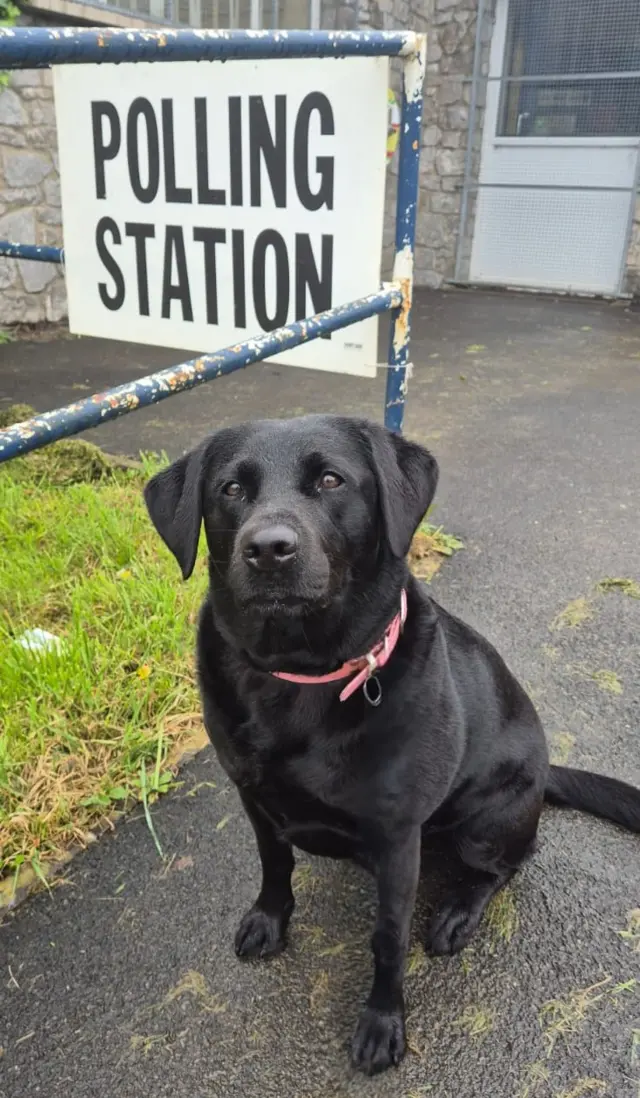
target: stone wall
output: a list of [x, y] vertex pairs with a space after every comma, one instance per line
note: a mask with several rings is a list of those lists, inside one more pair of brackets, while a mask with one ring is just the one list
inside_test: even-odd
[[[12, 73], [9, 86], [0, 90], [0, 239], [45, 245], [61, 245], [62, 235], [56, 132], [50, 71], [24, 70]], [[55, 265], [0, 257], [0, 325], [17, 322], [57, 321], [66, 315], [66, 296], [61, 270]]]
[[[477, 0], [431, 0], [425, 104], [425, 119], [421, 157], [421, 200], [418, 242], [425, 249], [418, 257], [421, 264], [421, 283], [437, 287], [455, 276], [461, 218], [461, 208], [470, 125], [470, 181], [477, 180], [483, 131], [486, 96], [486, 79], [477, 83], [474, 115], [471, 119], [472, 91], [477, 19]], [[487, 75], [494, 20], [494, 2], [486, 0], [480, 38], [480, 77]], [[464, 280], [468, 272], [468, 258], [473, 225], [474, 193], [470, 191], [460, 252], [461, 266], [460, 277]]]

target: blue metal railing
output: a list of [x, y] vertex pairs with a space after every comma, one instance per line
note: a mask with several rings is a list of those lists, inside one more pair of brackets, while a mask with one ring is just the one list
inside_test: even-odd
[[[214, 353], [209, 354], [42, 415], [0, 431], [0, 463], [172, 395], [361, 320], [391, 310], [392, 318], [384, 414], [385, 424], [396, 433], [402, 430], [410, 357], [410, 330], [425, 61], [425, 37], [411, 32], [317, 31], [130, 30], [115, 28], [26, 28], [0, 28], [0, 70], [101, 62], [253, 59], [299, 57], [396, 56], [403, 59], [403, 92], [396, 217], [395, 258], [392, 283], [370, 295]], [[63, 249], [0, 241], [0, 256], [63, 263]]]
[[0, 69], [46, 67], [56, 64], [151, 61], [201, 61], [242, 59], [371, 56], [413, 56], [418, 52], [421, 37], [412, 32], [287, 30], [277, 31], [203, 29], [145, 29], [74, 27], [28, 27], [0, 28]]
[[103, 423], [144, 406], [156, 403], [178, 392], [184, 391], [306, 342], [401, 305], [403, 292], [391, 285], [376, 293], [342, 306], [335, 307], [306, 320], [294, 323], [219, 351], [158, 372], [12, 426], [0, 432], [0, 462]]
[[52, 263], [64, 263], [64, 253], [62, 248], [53, 246], [44, 246], [14, 243], [0, 240], [0, 256]]

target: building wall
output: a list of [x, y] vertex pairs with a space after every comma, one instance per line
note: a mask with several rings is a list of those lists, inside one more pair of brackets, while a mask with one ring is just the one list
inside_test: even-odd
[[[358, 26], [376, 29], [412, 29], [429, 34], [416, 250], [416, 285], [437, 288], [455, 276], [474, 61], [478, 0], [323, 0], [321, 25], [328, 29], [350, 29]], [[50, 73], [24, 70], [12, 74], [9, 87], [0, 93], [0, 237], [27, 243], [60, 244], [62, 240], [56, 136]], [[0, 323], [57, 320], [67, 313], [62, 272], [52, 265], [0, 259]], [[383, 238], [383, 277], [388, 277], [392, 267], [397, 159], [390, 164]], [[472, 179], [477, 178], [482, 137], [486, 81], [478, 81], [470, 162]], [[628, 255], [628, 290], [640, 294], [640, 202]], [[487, 75], [496, 0], [485, 0], [481, 32], [480, 75]], [[464, 238], [460, 246], [461, 276], [466, 277], [473, 228], [474, 190], [469, 195]], [[399, 92], [401, 83], [401, 64], [391, 61], [391, 84]]]
[[[0, 238], [16, 242], [59, 245], [62, 235], [56, 132], [50, 71], [25, 70], [11, 74], [10, 86], [0, 92]], [[56, 321], [66, 315], [66, 298], [62, 273], [57, 265], [0, 257], [0, 323]]]

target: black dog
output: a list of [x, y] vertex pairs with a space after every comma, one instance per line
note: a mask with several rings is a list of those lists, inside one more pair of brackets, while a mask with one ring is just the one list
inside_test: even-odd
[[209, 548], [210, 591], [200, 614], [198, 664], [206, 727], [223, 767], [236, 784], [256, 836], [263, 872], [261, 892], [236, 933], [237, 955], [266, 956], [281, 950], [294, 904], [291, 886], [294, 845], [314, 854], [353, 858], [375, 872], [379, 906], [372, 940], [375, 968], [372, 990], [356, 1030], [352, 1050], [354, 1064], [370, 1074], [398, 1063], [404, 1053], [403, 970], [417, 885], [422, 829], [446, 829], [462, 865], [459, 885], [434, 913], [426, 946], [436, 953], [451, 953], [467, 945], [489, 901], [532, 852], [543, 801], [579, 808], [640, 831], [640, 792], [620, 781], [550, 765], [542, 727], [530, 700], [488, 641], [439, 606], [410, 574], [405, 560], [412, 536], [433, 498], [437, 480], [437, 462], [427, 450], [364, 420], [321, 416], [250, 424], [222, 430], [152, 479], [144, 492], [152, 520], [188, 578], [194, 566], [202, 520]]

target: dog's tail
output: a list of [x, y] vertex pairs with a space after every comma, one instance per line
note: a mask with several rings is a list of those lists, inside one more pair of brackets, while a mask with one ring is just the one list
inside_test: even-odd
[[545, 791], [545, 800], [552, 805], [574, 808], [613, 822], [628, 830], [640, 833], [640, 791], [632, 786], [619, 780], [587, 771], [558, 766], [551, 766], [549, 777]]

